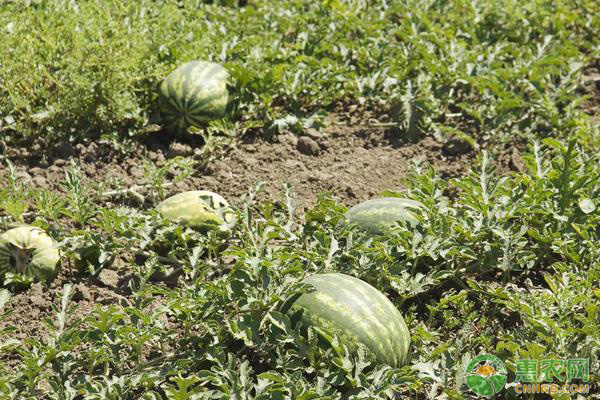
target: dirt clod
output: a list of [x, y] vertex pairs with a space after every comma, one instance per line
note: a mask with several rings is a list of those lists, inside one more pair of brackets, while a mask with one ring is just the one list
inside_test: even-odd
[[75, 150], [71, 144], [66, 142], [62, 142], [56, 147], [55, 151], [57, 158], [67, 159], [75, 154]]
[[119, 275], [116, 271], [104, 268], [98, 275], [98, 280], [104, 285], [107, 287], [111, 288], [115, 288], [118, 286], [119, 280]]
[[33, 283], [30, 289], [30, 295], [29, 299], [31, 304], [35, 306], [43, 306], [45, 303], [44, 293], [43, 288], [41, 283]]
[[168, 151], [167, 154], [167, 158], [171, 159], [172, 158], [179, 157], [177, 156], [185, 157], [189, 156], [193, 154], [193, 150], [191, 146], [187, 144], [183, 144], [178, 142], [173, 142], [170, 146]]
[[78, 283], [75, 287], [73, 298], [76, 301], [80, 301], [84, 300], [87, 301], [91, 301], [92, 299], [92, 295], [90, 290], [86, 285], [82, 283]]
[[[298, 143], [298, 137], [295, 135], [291, 133], [288, 133], [284, 134], [278, 135], [277, 140], [278, 138], [279, 143], [286, 145], [293, 146], [291, 147], [296, 147]], [[252, 145], [247, 145], [254, 149], [255, 153], [256, 149], [255, 145], [250, 144]]]
[[313, 139], [307, 136], [302, 136], [298, 138], [297, 147], [298, 151], [304, 154], [309, 155], [315, 155], [319, 153], [320, 147], [318, 143]]
[[465, 140], [456, 137], [452, 137], [446, 141], [442, 148], [443, 153], [448, 156], [456, 156], [469, 153], [472, 149], [471, 144]]
[[62, 167], [66, 165], [66, 160], [60, 158], [55, 160], [54, 159], [53, 166], [59, 167]]
[[42, 176], [35, 176], [32, 180], [33, 185], [36, 187], [46, 187], [47, 185], [47, 179]]
[[304, 133], [304, 135], [309, 137], [312, 139], [317, 141], [321, 139], [322, 138], [322, 134], [317, 129], [313, 128], [308, 128]]

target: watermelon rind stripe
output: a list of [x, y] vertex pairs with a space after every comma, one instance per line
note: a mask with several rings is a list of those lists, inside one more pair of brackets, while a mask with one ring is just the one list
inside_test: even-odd
[[178, 99], [176, 95], [175, 95], [171, 93], [175, 93], [173, 88], [172, 90], [169, 85], [169, 96], [163, 96], [164, 101], [166, 106], [168, 106], [172, 108], [172, 110], [168, 110], [168, 111], [177, 112], [181, 112], [182, 110], [181, 104], [178, 103]]
[[217, 64], [208, 64], [210, 65], [195, 67], [198, 75], [195, 79], [202, 80], [221, 80], [227, 78], [227, 74], [225, 70], [221, 66]]
[[184, 68], [181, 74], [184, 79], [180, 79], [181, 87], [182, 111], [186, 112], [189, 107], [189, 90], [192, 85], [196, 80], [197, 68], [193, 63], [188, 63]]
[[372, 199], [356, 205], [348, 210], [346, 214], [346, 219], [367, 231], [376, 234], [384, 234], [399, 223], [398, 222], [402, 221], [406, 222], [409, 226], [414, 228], [419, 222], [413, 213], [413, 210], [425, 208], [423, 204], [414, 200], [398, 198], [380, 198], [376, 199]]
[[[378, 348], [380, 354], [385, 354], [394, 355], [395, 351], [389, 336], [394, 332], [384, 323], [386, 316], [386, 311], [390, 314], [396, 311], [394, 307], [390, 307], [386, 310], [381, 307], [387, 307], [389, 302], [385, 296], [380, 297], [380, 292], [363, 285], [353, 285], [348, 277], [343, 276], [339, 279], [348, 281], [340, 290], [336, 297], [340, 296], [360, 309], [354, 309], [369, 320], [368, 321], [362, 320], [359, 323], [363, 330], [372, 340]], [[386, 334], [375, 336], [372, 330], [373, 326], [379, 332], [383, 332]], [[374, 297], [378, 297], [378, 301], [366, 302]], [[355, 292], [359, 292], [361, 296], [357, 296]], [[393, 363], [398, 361], [394, 358]]]
[[191, 100], [195, 100], [197, 101], [193, 102], [194, 106], [189, 108], [188, 112], [193, 113], [211, 108], [206, 106], [212, 106], [214, 102], [220, 98], [224, 97], [223, 96], [215, 95], [209, 95], [211, 96], [206, 96], [202, 99], [197, 99], [195, 98]]
[[9, 261], [10, 254], [7, 247], [6, 243], [0, 242], [0, 276], [2, 276], [7, 272], [8, 272], [10, 268]]
[[176, 79], [175, 78], [168, 79], [166, 83], [168, 98], [172, 100], [179, 111], [183, 110], [182, 98], [184, 98], [180, 92], [180, 88], [176, 87], [180, 85], [180, 79]]
[[[363, 318], [357, 318], [357, 314], [352, 312], [352, 310], [347, 308], [347, 303], [340, 300], [340, 291], [333, 297], [325, 293], [315, 293], [315, 302], [322, 306], [322, 311], [328, 315], [334, 315], [337, 317], [329, 319], [332, 323], [346, 323], [350, 322], [361, 330], [361, 334], [362, 339], [368, 347], [377, 349], [376, 353], [381, 354], [393, 354], [393, 348], [384, 349], [381, 340], [385, 338], [374, 334], [385, 327], [376, 318], [369, 318], [368, 323]], [[364, 313], [359, 314], [363, 317]], [[342, 292], [345, 289], [340, 288]], [[357, 337], [355, 334], [351, 336]]]
[[221, 65], [212, 62], [192, 61], [181, 66], [171, 73], [161, 85], [159, 96], [161, 111], [167, 124], [181, 130], [190, 125], [200, 125], [205, 122], [223, 117], [228, 103], [228, 94], [227, 82], [229, 75]]
[[222, 110], [223, 106], [219, 103], [215, 103], [220, 99], [216, 97], [208, 99], [204, 102], [186, 113], [196, 118], [213, 117], [211, 116], [221, 117], [223, 114]]
[[[183, 117], [181, 120], [183, 123], [182, 125], [192, 125], [192, 119], [190, 119], [188, 114], [184, 112]], [[183, 128], [183, 126], [179, 126], [179, 128]]]
[[310, 324], [325, 331], [333, 329], [337, 335], [341, 335], [363, 344], [369, 348], [378, 360], [385, 362], [393, 366], [401, 366], [406, 362], [410, 343], [410, 338], [408, 329], [400, 313], [384, 294], [365, 282], [353, 277], [338, 273], [330, 273], [311, 276], [304, 281], [314, 286], [317, 291], [304, 294], [297, 300], [292, 309], [304, 309], [303, 319]]

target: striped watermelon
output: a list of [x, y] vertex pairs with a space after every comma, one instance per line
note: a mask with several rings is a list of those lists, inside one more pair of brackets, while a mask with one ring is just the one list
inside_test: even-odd
[[398, 198], [380, 198], [366, 201], [355, 206], [346, 212], [346, 218], [351, 222], [374, 234], [383, 234], [400, 221], [404, 221], [413, 227], [417, 225], [418, 221], [410, 209], [415, 209], [424, 208], [423, 204], [414, 200]]
[[53, 279], [58, 271], [56, 267], [59, 260], [59, 254], [56, 243], [40, 228], [29, 226], [21, 226], [5, 232], [0, 236], [0, 276], [4, 276], [7, 273], [21, 274], [32, 279], [42, 281], [49, 281]]
[[228, 90], [227, 86], [229, 74], [220, 64], [204, 61], [191, 61], [179, 67], [169, 74], [160, 86], [159, 97], [159, 105], [165, 121], [169, 127], [179, 131], [183, 130], [190, 126], [199, 126], [208, 121], [224, 117], [228, 100]]
[[228, 234], [235, 221], [235, 213], [231, 210], [227, 201], [221, 196], [213, 192], [201, 190], [183, 192], [170, 197], [158, 204], [156, 208], [163, 217], [172, 221], [190, 226], [203, 232], [211, 230], [216, 230], [224, 234]]
[[334, 332], [347, 345], [351, 348], [356, 347], [356, 343], [361, 343], [367, 347], [379, 362], [383, 362], [395, 367], [400, 367], [407, 362], [410, 343], [410, 335], [402, 315], [387, 297], [381, 292], [372, 286], [361, 280], [341, 273], [328, 273], [310, 276], [303, 282], [314, 286], [315, 291], [302, 294], [293, 304], [289, 311], [293, 314], [302, 310], [302, 321], [313, 326], [324, 337], [330, 340]]

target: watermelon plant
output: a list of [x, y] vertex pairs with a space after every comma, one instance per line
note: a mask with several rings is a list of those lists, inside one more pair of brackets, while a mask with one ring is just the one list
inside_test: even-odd
[[7, 231], [0, 235], [0, 277], [5, 276], [5, 284], [15, 281], [23, 282], [40, 281], [50, 281], [57, 275], [57, 266], [59, 259], [59, 254], [57, 246], [53, 239], [49, 236], [40, 228], [31, 226], [21, 226]]
[[[600, 288], [600, 148], [597, 77], [600, 42], [600, 2], [596, 0], [560, 1], [369, 1], [253, 0], [241, 10], [221, 6], [237, 0], [2, 1], [0, 18], [0, 234], [23, 221], [57, 228], [61, 238], [61, 267], [67, 267], [38, 302], [40, 284], [9, 299], [0, 288], [0, 399], [184, 399], [207, 398], [268, 399], [462, 399], [474, 397], [465, 382], [465, 366], [480, 353], [497, 355], [513, 372], [519, 360], [589, 360], [589, 398], [597, 397], [600, 366]], [[240, 227], [230, 240], [221, 240], [213, 230], [208, 236], [143, 212], [118, 194], [107, 200], [103, 191], [164, 200], [164, 190], [196, 172], [188, 155], [163, 161], [161, 145], [144, 163], [144, 174], [127, 167], [113, 168], [109, 160], [140, 161], [136, 154], [145, 147], [135, 139], [158, 129], [155, 118], [161, 81], [173, 70], [189, 60], [220, 60], [235, 81], [235, 117], [212, 121], [203, 136], [202, 162], [219, 157], [238, 143], [289, 131], [305, 135], [321, 121], [327, 124], [331, 154], [346, 142], [353, 149], [365, 140], [365, 157], [355, 161], [342, 152], [305, 162], [308, 169], [336, 156], [355, 169], [382, 154], [402, 163], [414, 155], [415, 174], [406, 171], [403, 193], [389, 194], [421, 201], [426, 209], [405, 206], [418, 225], [399, 219], [385, 240], [367, 239], [356, 223], [342, 224], [347, 207], [325, 195], [302, 219], [294, 204], [307, 204], [324, 182], [299, 187], [298, 202], [286, 190], [285, 201], [262, 203], [252, 192], [241, 202]], [[410, 328], [410, 361], [401, 368], [375, 362], [375, 353], [361, 344], [356, 352], [339, 342], [351, 329], [339, 329], [328, 346], [314, 328], [298, 330], [278, 308], [298, 287], [298, 278], [323, 271], [344, 273], [363, 280], [390, 297]], [[68, 171], [58, 187], [55, 161], [72, 157], [83, 173]], [[451, 135], [473, 144], [468, 155], [439, 145]], [[384, 179], [375, 184], [358, 172], [355, 191], [384, 189]], [[421, 151], [397, 147], [424, 135]], [[506, 386], [497, 398], [519, 398], [514, 386]], [[218, 185], [230, 183], [225, 175], [216, 174]], [[123, 285], [107, 280], [116, 271]], [[225, 242], [228, 251], [212, 251]]]
[[400, 312], [384, 294], [364, 281], [342, 273], [315, 274], [307, 278], [303, 282], [313, 286], [315, 291], [302, 294], [291, 306], [289, 311], [293, 316], [299, 313], [303, 323], [312, 326], [327, 340], [331, 342], [334, 334], [346, 345], [350, 348], [356, 348], [359, 343], [367, 347], [378, 362], [386, 363], [395, 367], [400, 367], [407, 362], [410, 343], [410, 335], [406, 324]]
[[361, 203], [353, 207], [346, 213], [346, 217], [349, 221], [374, 234], [383, 234], [399, 222], [405, 222], [413, 227], [417, 225], [418, 221], [410, 209], [415, 209], [424, 208], [423, 204], [417, 201], [408, 199], [390, 197], [386, 198], [372, 199]]
[[222, 118], [225, 114], [229, 96], [227, 87], [229, 75], [225, 68], [216, 63], [204, 61], [190, 61], [171, 72], [161, 84], [159, 94], [159, 105], [167, 126], [177, 131], [181, 131], [191, 126], [199, 126], [211, 120]]
[[228, 202], [220, 195], [209, 191], [201, 190], [197, 190], [179, 193], [164, 200], [155, 207], [163, 217], [172, 221], [186, 225], [203, 232], [214, 230], [223, 235], [228, 235], [232, 226], [235, 224], [236, 220], [235, 214], [231, 209]]

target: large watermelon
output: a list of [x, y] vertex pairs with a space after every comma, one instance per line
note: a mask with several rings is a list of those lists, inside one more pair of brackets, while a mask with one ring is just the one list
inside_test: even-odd
[[7, 231], [0, 235], [0, 276], [4, 276], [7, 273], [19, 274], [35, 280], [44, 281], [48, 281], [54, 278], [57, 272], [57, 266], [59, 259], [59, 252], [56, 244], [41, 228], [30, 226], [22, 226]]
[[413, 227], [417, 225], [418, 221], [411, 210], [419, 209], [424, 207], [422, 203], [413, 200], [400, 198], [380, 198], [366, 201], [355, 206], [346, 212], [346, 218], [351, 222], [356, 224], [369, 232], [377, 234], [383, 234], [400, 221], [404, 221]]
[[216, 230], [223, 234], [228, 234], [232, 226], [235, 222], [235, 214], [231, 209], [227, 201], [221, 196], [213, 192], [202, 190], [191, 191], [183, 192], [170, 197], [158, 204], [156, 208], [163, 217], [173, 221], [187, 225], [204, 232], [211, 230]]
[[302, 294], [293, 304], [290, 309], [291, 315], [301, 311], [303, 323], [311, 325], [326, 338], [331, 338], [333, 332], [347, 345], [352, 349], [359, 342], [367, 347], [379, 362], [383, 362], [395, 367], [400, 367], [406, 363], [410, 344], [410, 337], [408, 329], [400, 312], [384, 294], [372, 286], [361, 280], [341, 273], [314, 274], [303, 281], [313, 286], [315, 291]]
[[211, 120], [220, 118], [224, 116], [228, 101], [228, 90], [227, 86], [229, 74], [220, 64], [204, 61], [191, 61], [179, 67], [169, 74], [160, 86], [159, 97], [159, 105], [166, 123], [170, 127], [176, 130], [182, 130], [192, 125], [197, 126]]

